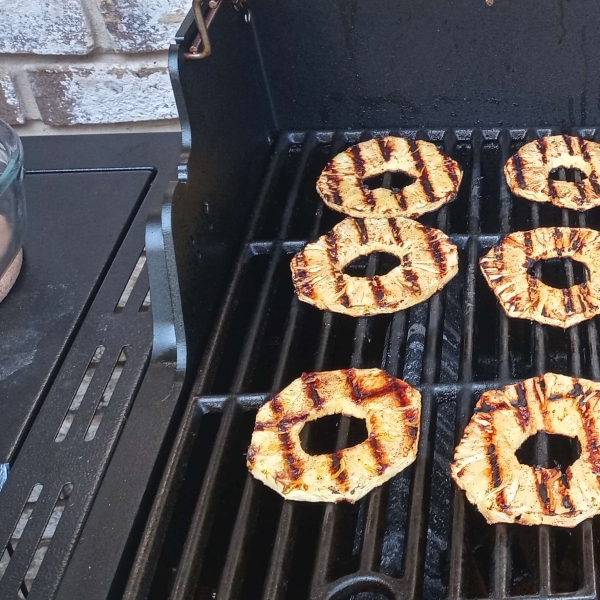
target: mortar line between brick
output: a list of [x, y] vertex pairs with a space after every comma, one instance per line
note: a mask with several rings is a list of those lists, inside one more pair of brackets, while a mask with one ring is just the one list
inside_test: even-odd
[[104, 51], [110, 52], [114, 52], [114, 50], [107, 27], [102, 14], [98, 5], [97, 0], [79, 0], [82, 8], [83, 13], [94, 38], [94, 46]]
[[29, 80], [28, 73], [22, 70], [20, 71], [13, 71], [12, 76], [21, 107], [25, 115], [25, 120], [41, 120], [41, 115]]
[[138, 133], [155, 132], [180, 132], [180, 127], [178, 119], [172, 119], [163, 121], [150, 121], [109, 124], [74, 125], [57, 127], [44, 124], [42, 121], [29, 121], [23, 125], [15, 125], [14, 128], [20, 136], [43, 135], [72, 135], [95, 134]]
[[0, 54], [0, 62], [4, 70], [15, 72], [17, 70], [54, 69], [67, 68], [71, 66], [86, 68], [92, 68], [96, 66], [121, 66], [134, 69], [143, 67], [154, 66], [166, 67], [168, 62], [168, 50], [131, 54], [121, 53], [111, 53], [107, 54], [95, 53], [84, 55], [70, 55], [66, 56], [21, 54]]

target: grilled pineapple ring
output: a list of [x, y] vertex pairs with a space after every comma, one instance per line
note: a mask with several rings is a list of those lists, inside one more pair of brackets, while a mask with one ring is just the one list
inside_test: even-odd
[[[513, 233], [506, 237], [480, 260], [480, 266], [484, 276], [509, 317], [529, 319], [544, 324], [566, 328], [600, 314], [600, 233], [594, 230], [582, 228], [554, 227]], [[588, 282], [562, 289], [551, 287], [528, 273], [537, 261], [555, 258], [572, 258], [586, 266], [590, 276]]]
[[[600, 383], [548, 373], [502, 389], [486, 391], [478, 400], [474, 414], [456, 450], [451, 469], [452, 478], [483, 515], [489, 523], [518, 523], [526, 525], [550, 525], [564, 527], [574, 527], [582, 521], [600, 513]], [[563, 473], [556, 468], [533, 467], [519, 463], [515, 453], [525, 440], [540, 431], [579, 439], [582, 455]]]
[[[504, 170], [509, 187], [514, 194], [536, 202], [550, 202], [557, 206], [578, 211], [584, 211], [600, 205], [600, 144], [570, 136], [560, 135], [542, 138], [525, 145], [506, 162]], [[579, 183], [553, 180], [549, 178], [550, 172], [560, 167], [572, 168], [581, 170], [587, 177]]]
[[[354, 316], [363, 316], [394, 312], [405, 309], [429, 298], [455, 276], [458, 270], [458, 255], [456, 247], [444, 233], [408, 219], [356, 219], [346, 218], [327, 234], [307, 246], [291, 260], [291, 266], [293, 279], [299, 299], [323, 309]], [[383, 252], [393, 254], [400, 260], [400, 264], [385, 275], [370, 277], [354, 277], [343, 273], [343, 268], [358, 257], [368, 255], [374, 252]]]
[[[436, 210], [455, 198], [462, 178], [462, 172], [457, 162], [445, 155], [432, 143], [396, 137], [383, 137], [360, 143], [339, 154], [327, 164], [317, 182], [318, 193], [330, 208], [354, 217], [382, 216], [387, 217], [414, 217]], [[387, 172], [403, 172], [417, 180], [403, 189], [369, 189], [365, 183], [367, 179], [381, 175]]]
[[[404, 382], [378, 369], [348, 370], [304, 374], [258, 410], [255, 427], [247, 455], [247, 465], [253, 476], [290, 500], [338, 502], [343, 501], [355, 502], [411, 464], [416, 458], [419, 435], [421, 397], [419, 392]], [[361, 444], [330, 454], [310, 455], [301, 448], [300, 433], [306, 423], [331, 414], [342, 414], [365, 420], [369, 438]]]

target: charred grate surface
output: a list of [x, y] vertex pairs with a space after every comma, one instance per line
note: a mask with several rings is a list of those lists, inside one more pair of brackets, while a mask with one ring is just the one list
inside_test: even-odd
[[[279, 135], [248, 232], [195, 386], [195, 411], [183, 434], [194, 441], [148, 596], [154, 599], [172, 598], [362, 600], [420, 598], [594, 598], [597, 592], [595, 551], [598, 526], [590, 520], [573, 530], [488, 525], [451, 482], [448, 469], [454, 449], [480, 393], [548, 370], [596, 379], [600, 378], [596, 320], [563, 331], [505, 317], [480, 273], [477, 260], [507, 232], [540, 226], [567, 225], [600, 228], [599, 209], [582, 215], [513, 197], [501, 173], [505, 160], [525, 142], [558, 130], [515, 130], [304, 132]], [[448, 286], [427, 302], [394, 315], [355, 319], [317, 310], [295, 299], [289, 271], [290, 256], [344, 217], [324, 207], [315, 190], [316, 178], [328, 159], [353, 143], [389, 133], [433, 141], [459, 162], [466, 173], [457, 200], [421, 221], [445, 230], [460, 248], [460, 273]], [[303, 372], [353, 367], [381, 367], [421, 389], [423, 405], [419, 454], [412, 466], [356, 504], [324, 505], [286, 502], [246, 473], [245, 458], [257, 407]], [[346, 418], [330, 434], [341, 449], [357, 435]], [[594, 128], [567, 132], [595, 140]], [[548, 450], [540, 444], [535, 453], [541, 462]], [[376, 268], [374, 259], [365, 263], [366, 273]]]

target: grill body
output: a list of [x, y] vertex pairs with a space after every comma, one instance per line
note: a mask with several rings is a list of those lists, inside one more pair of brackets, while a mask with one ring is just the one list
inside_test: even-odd
[[[598, 209], [582, 215], [512, 197], [501, 172], [506, 159], [526, 141], [561, 132], [598, 140], [597, 41], [591, 34], [598, 18], [590, 2], [576, 0], [567, 5], [499, 0], [491, 7], [479, 2], [281, 2], [255, 0], [252, 6], [221, 4], [209, 28], [213, 54], [203, 61], [186, 61], [184, 55], [197, 33], [190, 15], [171, 51], [171, 71], [184, 127], [184, 150], [179, 183], [165, 205], [163, 227], [173, 232], [173, 247], [166, 249], [168, 270], [180, 289], [170, 299], [185, 329], [188, 366], [198, 374], [125, 590], [125, 598], [313, 599], [448, 598], [593, 598], [597, 596], [597, 524], [591, 520], [572, 530], [488, 525], [450, 481], [448, 463], [480, 393], [547, 371], [597, 379], [600, 375], [596, 321], [563, 331], [505, 317], [479, 271], [477, 260], [509, 231], [556, 225], [600, 227]], [[421, 221], [444, 230], [460, 248], [460, 274], [430, 301], [395, 315], [356, 319], [321, 312], [296, 300], [290, 279], [289, 260], [304, 244], [329, 230], [342, 216], [325, 209], [314, 188], [317, 177], [328, 159], [354, 142], [390, 134], [430, 140], [459, 161], [465, 173], [457, 200]], [[286, 502], [247, 475], [244, 458], [257, 407], [303, 372], [353, 367], [380, 367], [416, 386], [424, 394], [419, 453], [414, 465], [355, 505], [307, 505]], [[344, 418], [323, 435], [344, 444], [360, 435]], [[548, 459], [548, 444], [538, 443], [534, 460]]]

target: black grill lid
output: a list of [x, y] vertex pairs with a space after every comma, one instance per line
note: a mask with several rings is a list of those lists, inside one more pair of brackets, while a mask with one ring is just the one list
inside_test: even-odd
[[599, 102], [600, 42], [597, 35], [600, 17], [593, 1], [495, 0], [492, 7], [485, 0], [409, 1], [375, 0], [367, 2], [339, 0], [324, 3], [317, 0], [282, 2], [275, 0], [254, 0], [251, 7], [280, 129], [387, 127], [396, 123], [404, 127], [427, 126], [431, 127], [557, 125], [568, 126], [594, 124], [599, 120]]

